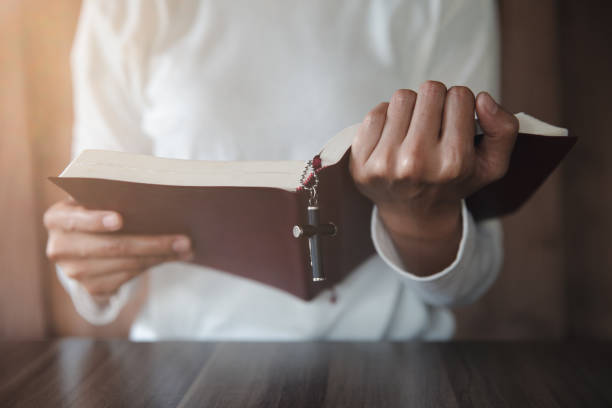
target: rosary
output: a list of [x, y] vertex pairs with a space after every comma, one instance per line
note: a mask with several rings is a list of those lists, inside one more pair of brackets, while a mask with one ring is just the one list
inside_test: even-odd
[[[321, 168], [321, 160], [318, 155], [315, 158], [307, 162], [301, 177], [300, 182], [303, 189], [308, 192], [308, 205], [307, 210], [308, 218], [308, 224], [304, 225], [295, 225], [293, 228], [293, 235], [295, 238], [308, 237], [310, 256], [310, 265], [313, 281], [324, 281], [325, 277], [322, 266], [321, 254], [319, 237], [322, 235], [334, 236], [338, 230], [333, 223], [320, 224], [318, 197], [319, 177], [316, 171]], [[311, 176], [308, 178], [309, 172]]]

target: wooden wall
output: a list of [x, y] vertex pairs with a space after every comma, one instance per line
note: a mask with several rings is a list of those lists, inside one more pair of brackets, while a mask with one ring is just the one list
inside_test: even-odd
[[0, 337], [30, 338], [43, 336], [46, 332], [45, 300], [45, 290], [40, 270], [37, 194], [33, 181], [35, 178], [30, 140], [27, 138], [29, 126], [29, 115], [26, 98], [26, 68], [24, 58], [24, 49], [21, 6], [19, 0], [7, 0], [0, 3], [0, 224], [2, 231], [0, 238]]
[[45, 1], [39, 0], [3, 0], [0, 4], [0, 85], [0, 192], [0, 223], [5, 231], [0, 246], [0, 337], [42, 337], [52, 335], [126, 335], [130, 320], [134, 313], [134, 306], [123, 312], [117, 322], [105, 327], [96, 327], [87, 323], [75, 312], [70, 300], [56, 278], [54, 267], [47, 262], [43, 253], [47, 236], [42, 224], [42, 216], [46, 208], [65, 196], [45, 178], [57, 174], [69, 163], [72, 120], [72, 105], [69, 60], [70, 49], [80, 7], [80, 0]]
[[[590, 7], [569, 0], [555, 1], [502, 0], [500, 4], [503, 46], [503, 96], [505, 105], [514, 111], [523, 110], [549, 121], [567, 125], [582, 138], [565, 164], [519, 213], [505, 219], [506, 259], [502, 275], [482, 301], [458, 310], [458, 338], [513, 338], [612, 337], [612, 215], [612, 166], [607, 158], [612, 152], [609, 126], [612, 58], [609, 48], [612, 38], [608, 22], [612, 16], [608, 1], [590, 2]], [[0, 338], [33, 338], [57, 335], [125, 335], [139, 300], [135, 301], [113, 325], [93, 328], [77, 315], [44, 256], [45, 233], [41, 221], [43, 210], [63, 196], [44, 178], [58, 173], [68, 163], [72, 115], [68, 56], [79, 9], [79, 1], [3, 0], [0, 4], [0, 210], [0, 224], [4, 228], [0, 243]]]
[[[523, 338], [527, 337], [546, 338], [558, 338], [566, 332], [563, 245], [563, 215], [561, 209], [562, 170], [558, 168], [521, 211], [504, 219], [505, 259], [503, 270], [492, 288], [479, 302], [458, 311], [459, 319], [458, 337], [463, 338]], [[560, 124], [562, 100], [560, 88], [560, 79], [557, 5], [554, 0], [543, 0], [535, 2], [509, 0], [500, 2], [500, 19], [502, 35], [502, 92], [503, 104], [513, 112], [524, 111], [553, 124]]]
[[582, 138], [567, 162], [564, 171], [563, 198], [564, 218], [564, 252], [567, 269], [566, 283], [568, 332], [571, 337], [612, 338], [612, 2], [605, 0], [582, 2], [563, 0], [559, 15], [563, 26], [559, 40], [563, 45], [560, 61], [562, 70], [563, 122]]

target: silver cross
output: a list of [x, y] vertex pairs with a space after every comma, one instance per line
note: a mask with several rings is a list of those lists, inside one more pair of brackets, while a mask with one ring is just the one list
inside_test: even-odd
[[308, 225], [295, 225], [293, 228], [293, 236], [296, 238], [307, 237], [309, 241], [310, 263], [313, 281], [324, 281], [325, 277], [322, 265], [320, 245], [319, 237], [322, 235], [331, 236], [335, 235], [337, 231], [336, 226], [332, 223], [320, 224], [319, 215], [319, 206], [308, 206]]

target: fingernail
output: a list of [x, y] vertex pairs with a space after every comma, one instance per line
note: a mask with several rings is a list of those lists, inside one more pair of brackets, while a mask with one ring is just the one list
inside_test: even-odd
[[174, 241], [172, 245], [172, 249], [176, 252], [185, 252], [189, 250], [190, 248], [190, 240], [184, 237], [179, 237]]
[[494, 100], [487, 92], [483, 93], [483, 100], [485, 109], [492, 115], [496, 113], [498, 109], [498, 105]]
[[118, 216], [114, 214], [110, 214], [103, 217], [102, 222], [105, 228], [112, 230], [119, 228], [120, 224], [120, 222]]

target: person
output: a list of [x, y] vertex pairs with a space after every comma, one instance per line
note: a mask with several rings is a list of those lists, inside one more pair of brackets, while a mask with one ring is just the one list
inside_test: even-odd
[[[351, 149], [350, 170], [358, 188], [375, 203], [370, 224], [376, 252], [336, 287], [336, 303], [327, 290], [308, 303], [268, 286], [189, 263], [193, 249], [189, 236], [121, 234], [122, 215], [110, 211], [88, 211], [69, 199], [50, 207], [43, 218], [49, 233], [47, 255], [58, 267], [58, 276], [82, 317], [97, 325], [113, 321], [147, 273], [149, 294], [129, 332], [133, 340], [186, 339], [225, 340], [352, 340], [449, 339], [454, 333], [454, 320], [449, 307], [474, 301], [493, 283], [502, 262], [501, 228], [498, 220], [476, 222], [465, 205], [467, 195], [504, 175], [517, 131], [517, 120], [496, 103], [499, 86], [498, 30], [494, 0], [314, 1], [156, 1], [84, 0], [72, 54], [75, 111], [73, 154], [87, 148], [121, 150], [175, 158], [213, 160], [286, 160], [311, 158], [333, 134], [352, 123], [362, 122]], [[474, 145], [475, 113], [485, 134], [480, 144]]]

